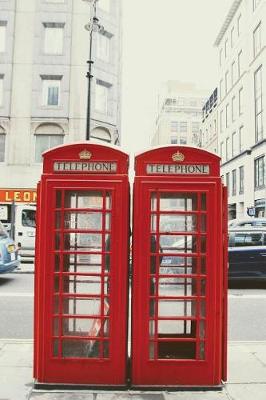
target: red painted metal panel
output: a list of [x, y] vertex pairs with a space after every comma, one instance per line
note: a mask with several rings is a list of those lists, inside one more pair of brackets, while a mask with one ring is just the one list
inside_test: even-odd
[[223, 381], [227, 381], [227, 351], [228, 329], [228, 270], [228, 209], [227, 205], [228, 199], [227, 187], [223, 186], [223, 312], [224, 310], [223, 319], [223, 343], [222, 356], [223, 354], [222, 361], [222, 377]]
[[[224, 353], [224, 324], [226, 319], [224, 299], [225, 292], [223, 262], [223, 226], [222, 203], [223, 199], [218, 157], [202, 150], [173, 146], [152, 150], [138, 156], [135, 163], [136, 177], [134, 182], [133, 261], [132, 308], [132, 386], [216, 386], [221, 384]], [[171, 166], [185, 164], [193, 167], [185, 174], [186, 169]], [[209, 166], [199, 173], [201, 165]], [[194, 165], [199, 166], [197, 172]]]
[[[44, 383], [104, 385], [126, 385], [127, 358], [128, 278], [129, 191], [128, 175], [117, 173], [126, 170], [128, 156], [121, 152], [102, 146], [92, 145], [85, 143], [71, 146], [63, 146], [44, 154], [45, 172], [42, 176], [39, 193], [36, 265], [35, 306], [35, 336], [34, 373], [38, 383]], [[117, 163], [115, 173], [79, 173], [64, 171], [59, 174], [53, 170], [54, 162], [60, 160], [68, 162], [67, 153], [73, 161], [72, 154], [85, 149], [94, 156], [100, 148], [102, 152], [101, 160], [112, 159]], [[96, 156], [92, 162], [98, 162]]]

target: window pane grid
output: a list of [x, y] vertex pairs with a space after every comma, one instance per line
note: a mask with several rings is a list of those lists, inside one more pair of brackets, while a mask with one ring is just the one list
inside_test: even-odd
[[[109, 357], [109, 345], [110, 315], [110, 282], [111, 276], [109, 270], [110, 256], [111, 210], [110, 193], [105, 191], [98, 192], [88, 191], [73, 192], [65, 190], [56, 191], [56, 211], [54, 221], [54, 232], [53, 245], [55, 257], [54, 288], [53, 339], [54, 337], [53, 356], [58, 357], [89, 357], [103, 359]], [[78, 240], [81, 242], [83, 233], [90, 234], [97, 234], [97, 239], [102, 238], [99, 242], [101, 246], [97, 251], [80, 251]], [[82, 214], [79, 207], [84, 202], [90, 203], [95, 202], [94, 207], [90, 206], [90, 214], [87, 209], [83, 204]], [[96, 229], [90, 229], [90, 223], [95, 224], [94, 216], [98, 217]], [[70, 216], [69, 223], [72, 229], [66, 229], [66, 220]], [[86, 229], [79, 229], [80, 224], [86, 227]], [[108, 231], [106, 231], [108, 214]], [[89, 258], [95, 256], [95, 260]], [[98, 202], [102, 203], [100, 208]]]
[[[199, 360], [205, 358], [204, 351], [205, 329], [206, 299], [206, 281], [205, 266], [206, 240], [207, 235], [206, 200], [206, 193], [197, 194], [179, 193], [151, 192], [151, 207], [150, 216], [151, 220], [150, 231], [151, 238], [150, 253], [150, 279], [149, 308], [150, 312], [149, 325], [150, 336], [149, 341], [149, 360], [164, 359], [195, 359]], [[171, 256], [176, 258], [176, 264], [164, 263], [163, 258], [171, 259]], [[171, 342], [183, 344], [184, 348], [171, 346]], [[177, 216], [182, 220], [172, 221], [168, 219]], [[177, 226], [180, 221], [183, 229]]]

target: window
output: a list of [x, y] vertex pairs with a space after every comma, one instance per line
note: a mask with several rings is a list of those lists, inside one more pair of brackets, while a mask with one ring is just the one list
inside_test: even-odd
[[233, 48], [235, 41], [235, 29], [236, 28], [232, 27], [231, 32], [231, 48]]
[[186, 144], [187, 142], [187, 138], [183, 136], [181, 136], [180, 139], [180, 144]]
[[220, 133], [224, 132], [223, 131], [223, 110], [221, 110], [220, 113]]
[[64, 136], [65, 135], [54, 135], [42, 134], [39, 134], [35, 135], [36, 140], [35, 145], [35, 162], [42, 162], [42, 153], [47, 150], [53, 147], [63, 144]]
[[112, 35], [111, 35], [106, 32], [102, 33], [98, 33], [97, 38], [97, 57], [102, 60], [107, 62], [109, 61], [110, 53], [110, 40]]
[[170, 124], [170, 128], [171, 132], [178, 132], [178, 121], [171, 121]]
[[238, 35], [239, 37], [242, 31], [242, 18], [241, 14], [240, 14], [237, 20], [237, 29]]
[[60, 102], [60, 88], [62, 76], [41, 76], [43, 81], [42, 103], [43, 106], [59, 106]]
[[98, 3], [100, 8], [106, 12], [110, 12], [110, 0], [99, 0]]
[[224, 47], [225, 55], [225, 59], [227, 57], [228, 53], [228, 39], [226, 39], [225, 42], [225, 49]]
[[229, 126], [229, 104], [227, 104], [226, 107], [226, 128], [230, 127]]
[[5, 21], [0, 21], [0, 53], [2, 53], [6, 51], [6, 32], [7, 22]]
[[261, 23], [259, 23], [257, 27], [255, 29], [253, 33], [253, 54], [255, 58], [260, 51], [261, 49]]
[[229, 72], [228, 70], [225, 74], [225, 94], [227, 94], [229, 89]]
[[5, 160], [5, 141], [6, 135], [2, 132], [1, 131], [1, 126], [0, 129], [0, 162], [4, 162]]
[[223, 79], [221, 79], [220, 82], [220, 100], [222, 100], [223, 96]]
[[187, 133], [188, 123], [185, 121], [181, 121], [180, 124], [180, 133]]
[[219, 61], [220, 67], [222, 65], [223, 57], [223, 49], [221, 48], [219, 52]]
[[243, 71], [242, 70], [243, 66], [242, 68], [242, 52], [241, 50], [238, 54], [238, 78], [241, 76]]
[[262, 246], [263, 244], [263, 233], [261, 232], [254, 232], [242, 233], [236, 232], [238, 233], [231, 233], [230, 235], [229, 242], [229, 246], [232, 247], [237, 247], [256, 246]]
[[199, 128], [200, 124], [199, 122], [192, 121], [192, 133], [197, 133], [199, 132]]
[[231, 112], [232, 118], [232, 122], [234, 122], [235, 118], [235, 108], [236, 100], [235, 95], [233, 98], [232, 96], [231, 107]]
[[244, 166], [240, 166], [239, 169], [239, 194], [245, 193], [244, 192]]
[[0, 108], [3, 104], [4, 98], [4, 86], [3, 88], [4, 75], [2, 74], [0, 74]]
[[237, 142], [237, 135], [235, 131], [232, 135], [232, 157], [234, 157], [237, 153], [238, 149]]
[[47, 3], [63, 3], [66, 1], [64, 0], [46, 0]]
[[226, 173], [226, 184], [228, 192], [229, 195], [230, 192], [230, 173]]
[[178, 143], [177, 138], [177, 136], [171, 136], [170, 139], [170, 143], [173, 144], [177, 144]]
[[236, 80], [236, 64], [234, 61], [231, 66], [231, 72], [232, 86], [235, 84]]
[[239, 129], [239, 152], [241, 153], [243, 150], [243, 134], [244, 128], [242, 125]]
[[258, 6], [260, 4], [261, 0], [253, 0], [253, 10], [255, 10]]
[[99, 112], [106, 114], [107, 114], [108, 108], [108, 102], [109, 92], [111, 85], [108, 83], [100, 80], [96, 80], [95, 97], [95, 109]]
[[255, 140], [256, 142], [260, 141], [263, 137], [263, 132], [262, 111], [263, 97], [262, 90], [262, 66], [261, 66], [255, 71], [254, 78], [254, 88], [255, 94], [254, 92], [255, 104]]
[[224, 156], [224, 144], [222, 141], [220, 144], [220, 156], [223, 162]]
[[235, 168], [232, 172], [232, 196], [236, 195], [236, 170]]
[[254, 160], [255, 166], [254, 171], [255, 169], [255, 187], [256, 189], [263, 188], [265, 185], [265, 156], [262, 156]]
[[238, 97], [239, 103], [239, 114], [240, 116], [243, 112], [243, 87], [239, 89], [239, 93]]
[[63, 47], [64, 27], [64, 23], [44, 23], [45, 30], [44, 33], [44, 53], [54, 55], [63, 53]]
[[230, 160], [229, 159], [229, 152], [230, 142], [229, 144], [230, 139], [228, 136], [226, 139], [226, 161]]

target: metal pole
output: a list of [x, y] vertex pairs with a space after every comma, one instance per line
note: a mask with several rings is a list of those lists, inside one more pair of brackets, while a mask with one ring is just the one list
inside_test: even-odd
[[89, 56], [89, 60], [87, 61], [88, 65], [88, 71], [86, 75], [86, 76], [88, 79], [88, 86], [87, 105], [87, 115], [86, 134], [86, 140], [90, 140], [90, 130], [91, 110], [91, 81], [93, 76], [91, 73], [93, 61], [91, 60], [92, 48], [92, 31], [91, 29], [90, 36]]

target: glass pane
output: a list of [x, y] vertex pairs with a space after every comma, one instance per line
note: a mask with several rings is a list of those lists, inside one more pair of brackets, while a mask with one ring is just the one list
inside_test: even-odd
[[56, 192], [56, 208], [60, 208], [62, 205], [62, 192], [58, 190]]
[[200, 322], [199, 329], [200, 338], [205, 338], [205, 321], [201, 320]]
[[53, 335], [55, 336], [59, 336], [60, 332], [60, 319], [58, 318], [54, 318], [53, 321]]
[[99, 191], [66, 191], [65, 194], [65, 208], [81, 208], [102, 209], [103, 207], [103, 197], [101, 192]]
[[197, 194], [177, 193], [163, 193], [161, 194], [160, 195], [160, 211], [192, 211], [197, 210]]
[[207, 225], [206, 218], [206, 214], [202, 214], [204, 215], [201, 215], [201, 230], [202, 232], [206, 232], [206, 223]]
[[64, 293], [83, 294], [91, 294], [100, 295], [101, 293], [101, 277], [95, 276], [79, 276], [71, 275], [69, 276], [63, 276], [63, 291]]
[[205, 359], [205, 342], [201, 341], [200, 344], [200, 350], [199, 348], [200, 356], [199, 354], [201, 360]]
[[151, 215], [151, 232], [154, 232], [158, 229], [156, 228], [157, 222], [157, 216], [155, 215]]
[[100, 234], [88, 233], [76, 233], [72, 232], [74, 233], [65, 233], [64, 236], [64, 249], [66, 250], [83, 252], [101, 250], [102, 248], [102, 235]]
[[151, 342], [149, 344], [149, 359], [153, 360], [155, 357], [155, 343]]
[[197, 216], [195, 215], [165, 215], [161, 214], [160, 217], [160, 221], [159, 228], [160, 232], [186, 232], [195, 231], [197, 227]]
[[90, 254], [68, 254], [63, 256], [63, 270], [64, 272], [81, 273], [101, 273], [102, 271], [102, 255]]
[[71, 298], [64, 298], [63, 301], [63, 314], [67, 315], [68, 314], [73, 315], [77, 314], [78, 315], [101, 315], [101, 299], [95, 299], [97, 298], [92, 299], [84, 298], [75, 298], [77, 297]]
[[151, 320], [149, 322], [149, 336], [153, 338], [155, 335], [155, 321]]
[[[176, 277], [174, 278], [159, 278], [160, 283], [158, 288], [158, 292], [159, 296], [192, 296], [197, 294], [197, 285], [196, 287], [197, 279], [195, 278], [182, 278]], [[205, 279], [200, 279], [198, 280], [200, 295], [205, 295]], [[153, 289], [155, 295], [155, 286]], [[155, 281], [153, 284], [155, 285]], [[151, 278], [154, 279], [156, 278]]]
[[59, 341], [60, 340], [57, 339], [53, 340], [53, 355], [54, 357], [58, 357], [59, 355]]
[[64, 217], [64, 225], [65, 229], [81, 229], [96, 230], [101, 231], [102, 229], [102, 213], [94, 212], [65, 212]]
[[171, 334], [171, 337], [173, 337], [172, 334], [183, 334], [187, 333], [187, 334], [191, 332], [191, 321], [179, 320], [159, 320], [158, 323], [158, 334], [162, 337], [166, 337], [165, 334]]
[[109, 342], [105, 341], [103, 343], [103, 357], [105, 358], [109, 358]]
[[106, 209], [109, 210], [112, 208], [111, 197], [111, 193], [106, 193]]
[[62, 357], [66, 357], [67, 358], [71, 357], [86, 358], [95, 358], [99, 357], [99, 342], [98, 342], [94, 340], [80, 340], [71, 339], [67, 340], [63, 340], [62, 343]]
[[104, 321], [100, 318], [95, 319], [79, 318], [63, 318], [62, 321], [63, 335], [68, 336], [99, 336], [100, 334], [101, 325]]
[[194, 300], [159, 300], [158, 305], [158, 316], [161, 317], [165, 317], [169, 316], [174, 317], [179, 317], [183, 316], [188, 317], [192, 317], [196, 316], [196, 301]]
[[160, 235], [160, 246], [161, 250], [165, 253], [169, 252], [174, 253], [187, 253], [196, 252], [196, 236], [188, 235]]
[[197, 257], [191, 257], [169, 256], [163, 256], [160, 269], [160, 274], [165, 274], [169, 275], [176, 274], [186, 274], [184, 275], [193, 274], [206, 274], [206, 260], [205, 256], [199, 258]]
[[59, 272], [60, 268], [60, 256], [57, 254], [55, 254], [54, 264], [54, 268], [55, 272]]
[[196, 343], [194, 342], [169, 342], [165, 341], [163, 342], [159, 342], [158, 345], [158, 358], [161, 359], [195, 359], [196, 357]]
[[156, 211], [157, 209], [157, 196], [156, 194], [152, 194], [151, 197], [151, 209], [152, 211]]
[[201, 210], [206, 211], [206, 194], [204, 193], [205, 194], [201, 194]]

